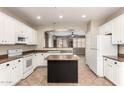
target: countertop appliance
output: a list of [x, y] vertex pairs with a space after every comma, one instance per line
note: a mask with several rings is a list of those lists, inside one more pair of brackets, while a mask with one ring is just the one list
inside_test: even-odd
[[103, 75], [104, 71], [103, 73], [104, 70], [103, 69], [104, 64], [103, 63], [103, 55], [117, 56], [118, 52], [118, 47], [117, 45], [113, 45], [112, 42], [111, 38], [112, 39], [111, 35], [97, 35], [96, 37], [92, 37], [91, 40], [91, 44], [89, 48], [88, 52], [85, 53], [87, 54], [88, 53], [88, 55], [87, 57], [86, 55], [86, 61], [89, 61], [87, 62], [91, 70], [96, 73], [97, 76], [101, 77], [105, 76]]

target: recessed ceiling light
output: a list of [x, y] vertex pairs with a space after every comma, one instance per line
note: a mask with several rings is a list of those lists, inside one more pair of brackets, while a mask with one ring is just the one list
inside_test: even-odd
[[39, 19], [41, 19], [41, 16], [37, 16], [36, 18]]
[[82, 18], [86, 18], [86, 15], [82, 15]]
[[58, 17], [61, 19], [64, 17], [61, 15]]

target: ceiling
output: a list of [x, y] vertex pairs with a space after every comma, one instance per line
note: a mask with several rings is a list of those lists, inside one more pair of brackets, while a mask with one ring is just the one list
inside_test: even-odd
[[[64, 23], [62, 24], [69, 23], [79, 23], [77, 24], [87, 23], [89, 20], [94, 19], [103, 19], [109, 16], [120, 9], [119, 7], [7, 7], [9, 8], [5, 8], [7, 9], [11, 12], [20, 17], [29, 23], [34, 26], [51, 25], [55, 22], [58, 23]], [[36, 16], [41, 16], [41, 19], [40, 20], [36, 19]], [[81, 16], [85, 14], [86, 16], [86, 18], [82, 18]], [[59, 17], [61, 14], [63, 17], [61, 20]]]

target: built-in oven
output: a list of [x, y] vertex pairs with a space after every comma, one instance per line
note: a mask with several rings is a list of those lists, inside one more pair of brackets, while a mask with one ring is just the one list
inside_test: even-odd
[[33, 54], [31, 54], [24, 56], [23, 60], [24, 58], [23, 69], [23, 78], [25, 78], [30, 75], [33, 71]]

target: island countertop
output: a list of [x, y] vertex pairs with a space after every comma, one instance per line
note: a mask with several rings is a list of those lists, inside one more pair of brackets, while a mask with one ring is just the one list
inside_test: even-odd
[[47, 57], [46, 60], [79, 60], [79, 57], [76, 55], [51, 55]]

